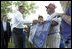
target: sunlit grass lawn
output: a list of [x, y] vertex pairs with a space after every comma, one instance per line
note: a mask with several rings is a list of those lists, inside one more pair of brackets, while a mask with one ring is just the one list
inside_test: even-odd
[[10, 42], [8, 44], [8, 48], [14, 48], [14, 44], [13, 39], [10, 39]]

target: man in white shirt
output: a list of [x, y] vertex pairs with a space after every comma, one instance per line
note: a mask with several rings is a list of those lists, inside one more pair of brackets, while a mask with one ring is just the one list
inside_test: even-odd
[[11, 23], [7, 22], [7, 16], [5, 15], [3, 15], [1, 19], [1, 48], [8, 48], [8, 43], [10, 39], [11, 35], [11, 29], [10, 24]]
[[46, 48], [59, 48], [60, 42], [60, 37], [61, 39], [59, 32], [60, 32], [60, 28], [61, 18], [57, 16], [57, 13], [56, 15], [55, 10], [56, 6], [54, 4], [50, 3], [47, 7], [46, 5], [46, 10], [49, 15], [47, 19], [47, 21], [52, 21], [51, 28], [47, 38], [46, 42], [44, 46]]
[[18, 9], [18, 11], [14, 13], [14, 17], [12, 21], [13, 21], [12, 24], [13, 36], [14, 36], [15, 48], [25, 48], [25, 38], [26, 40], [24, 33], [23, 35], [24, 31], [23, 33], [24, 23], [29, 23], [23, 19], [23, 16], [24, 10], [23, 6], [19, 6]]

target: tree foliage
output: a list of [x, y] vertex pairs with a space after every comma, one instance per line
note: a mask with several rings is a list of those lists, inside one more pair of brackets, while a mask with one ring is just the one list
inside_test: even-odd
[[31, 13], [34, 13], [36, 8], [38, 7], [34, 5], [36, 4], [32, 1], [18, 1], [13, 3], [17, 6], [23, 5], [25, 10], [24, 13], [24, 15], [27, 15]]
[[9, 5], [10, 7], [11, 3], [10, 1], [1, 1], [1, 14], [5, 14], [9, 12], [10, 11], [8, 7]]
[[11, 5], [12, 5], [12, 4], [16, 6], [17, 8], [19, 5], [23, 5], [25, 10], [24, 15], [27, 15], [31, 13], [34, 13], [36, 8], [38, 8], [34, 5], [36, 4], [32, 1], [1, 1], [1, 14], [5, 14], [6, 13], [11, 12], [10, 8], [7, 7]]
[[62, 7], [65, 13], [66, 8], [70, 5], [71, 5], [71, 1], [60, 1]]

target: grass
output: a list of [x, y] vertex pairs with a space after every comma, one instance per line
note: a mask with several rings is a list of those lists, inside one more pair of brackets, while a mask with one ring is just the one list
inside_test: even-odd
[[14, 43], [9, 43], [8, 48], [14, 48]]
[[11, 38], [9, 43], [8, 44], [8, 48], [14, 48], [14, 45], [13, 38]]
[[[15, 48], [13, 38], [11, 38], [9, 43], [8, 44], [8, 48]], [[28, 48], [33, 48], [33, 45], [29, 42], [28, 41], [26, 38], [26, 45], [25, 43], [27, 49]]]

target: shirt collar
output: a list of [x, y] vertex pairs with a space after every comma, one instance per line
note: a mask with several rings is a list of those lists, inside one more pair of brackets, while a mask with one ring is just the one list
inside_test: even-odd
[[53, 17], [58, 14], [55, 12], [50, 15], [49, 16]]
[[18, 13], [22, 15], [23, 14], [19, 11], [17, 11]]

